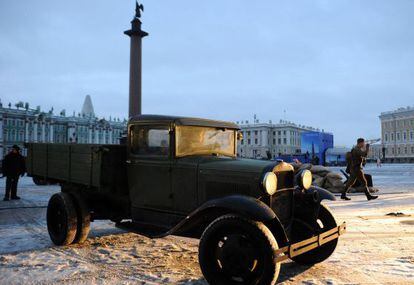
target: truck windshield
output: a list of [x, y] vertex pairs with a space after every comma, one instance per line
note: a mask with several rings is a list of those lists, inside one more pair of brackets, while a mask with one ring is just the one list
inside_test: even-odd
[[221, 155], [234, 157], [236, 153], [236, 130], [228, 129], [223, 129], [208, 127], [186, 126], [176, 126], [176, 156], [179, 157], [194, 155]]

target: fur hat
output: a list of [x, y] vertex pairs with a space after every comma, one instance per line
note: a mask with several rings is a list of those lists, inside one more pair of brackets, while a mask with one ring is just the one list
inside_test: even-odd
[[13, 149], [17, 151], [20, 151], [20, 147], [17, 145], [13, 145], [12, 148]]

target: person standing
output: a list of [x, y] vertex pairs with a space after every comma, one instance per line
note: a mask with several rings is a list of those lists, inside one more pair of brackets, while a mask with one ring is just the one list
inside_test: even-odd
[[21, 198], [17, 196], [17, 188], [19, 177], [24, 175], [26, 171], [25, 161], [24, 157], [20, 153], [20, 147], [14, 144], [10, 153], [6, 155], [3, 161], [3, 174], [6, 178], [6, 185], [4, 201], [8, 201], [11, 199], [17, 200]]
[[363, 166], [365, 165], [366, 158], [369, 152], [369, 144], [365, 144], [365, 140], [362, 138], [358, 138], [356, 146], [351, 150], [350, 157], [347, 168], [347, 171], [350, 175], [341, 196], [341, 199], [350, 200], [350, 198], [346, 196], [349, 190], [355, 183], [358, 180], [365, 189], [365, 193], [368, 200], [372, 200], [378, 198], [378, 196], [372, 195], [369, 190], [367, 181], [364, 174], [363, 170]]
[[377, 168], [380, 168], [382, 166], [381, 163], [381, 159], [379, 158], [378, 157], [376, 163], [377, 161]]

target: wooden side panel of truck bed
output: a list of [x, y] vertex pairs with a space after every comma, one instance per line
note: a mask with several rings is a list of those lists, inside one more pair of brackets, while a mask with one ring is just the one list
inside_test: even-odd
[[[57, 144], [27, 143], [28, 153], [27, 161], [28, 173], [31, 176], [37, 176], [46, 179], [61, 182], [66, 182], [83, 185], [100, 189], [105, 188], [120, 187], [119, 183], [123, 184], [127, 181], [113, 181], [114, 177], [119, 178], [123, 177], [119, 172], [126, 173], [125, 168], [121, 167], [125, 164], [125, 147], [117, 145], [101, 145], [79, 144]], [[119, 184], [114, 186], [114, 182]]]

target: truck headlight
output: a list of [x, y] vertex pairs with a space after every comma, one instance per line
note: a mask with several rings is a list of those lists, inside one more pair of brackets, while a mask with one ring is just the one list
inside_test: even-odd
[[262, 183], [264, 189], [268, 195], [274, 195], [277, 189], [277, 177], [275, 173], [271, 172], [267, 172], [264, 177]]
[[307, 170], [302, 170], [299, 174], [297, 178], [298, 178], [298, 185], [302, 188], [306, 190], [307, 190], [311, 187], [312, 183], [312, 175], [311, 171]]

